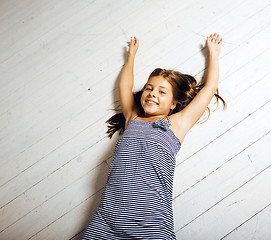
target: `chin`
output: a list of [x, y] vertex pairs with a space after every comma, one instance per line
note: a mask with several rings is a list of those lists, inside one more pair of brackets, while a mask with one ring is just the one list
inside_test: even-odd
[[144, 114], [152, 115], [153, 113], [149, 111], [144, 110]]
[[148, 115], [153, 115], [151, 116], [155, 115], [159, 115], [160, 114], [155, 111], [150, 111], [146, 109], [144, 109], [144, 113]]

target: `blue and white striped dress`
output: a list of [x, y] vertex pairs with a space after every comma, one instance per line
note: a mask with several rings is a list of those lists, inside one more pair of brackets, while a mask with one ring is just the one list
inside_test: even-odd
[[175, 167], [175, 157], [181, 146], [180, 142], [170, 128], [170, 120], [158, 119], [154, 122], [137, 120], [135, 118], [129, 124], [121, 137], [116, 144], [114, 152], [114, 156], [109, 170], [107, 182], [99, 205], [95, 214], [86, 229], [81, 239], [175, 239], [172, 203], [173, 180]]

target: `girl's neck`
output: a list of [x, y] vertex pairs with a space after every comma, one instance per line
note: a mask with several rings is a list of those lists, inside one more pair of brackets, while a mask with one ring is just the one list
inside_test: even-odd
[[143, 114], [142, 118], [146, 118], [152, 120], [160, 119], [163, 118], [167, 118], [167, 115], [151, 115], [144, 113], [144, 116]]

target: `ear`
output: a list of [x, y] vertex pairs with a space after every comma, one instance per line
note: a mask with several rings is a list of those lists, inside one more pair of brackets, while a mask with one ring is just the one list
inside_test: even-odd
[[173, 99], [172, 104], [170, 108], [172, 110], [176, 107], [177, 103], [177, 102], [178, 101], [174, 100]]

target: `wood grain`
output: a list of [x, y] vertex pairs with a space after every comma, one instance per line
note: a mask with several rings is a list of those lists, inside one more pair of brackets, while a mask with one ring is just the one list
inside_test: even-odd
[[[269, 221], [271, 197], [270, 190], [270, 167], [271, 77], [270, 67], [271, 53], [271, 0], [239, 0], [217, 1], [213, 0], [123, 1], [68, 0], [20, 1], [0, 1], [0, 164], [0, 239], [79, 239], [82, 232], [92, 217], [99, 203], [106, 181], [118, 135], [107, 139], [105, 121], [114, 113], [113, 108], [119, 105], [117, 84], [120, 72], [127, 56], [128, 42], [131, 36], [137, 36], [141, 42], [135, 64], [135, 91], [143, 86], [152, 70], [157, 67], [172, 69], [193, 75], [200, 82], [207, 69], [206, 36], [217, 31], [224, 39], [220, 57], [220, 68], [219, 93], [228, 104], [228, 108], [223, 111], [221, 101], [215, 112], [215, 97], [210, 104], [211, 114], [207, 122], [195, 125], [188, 133], [177, 156], [174, 183], [174, 220], [177, 239], [269, 239], [271, 235]], [[207, 119], [205, 113], [200, 120]]]

